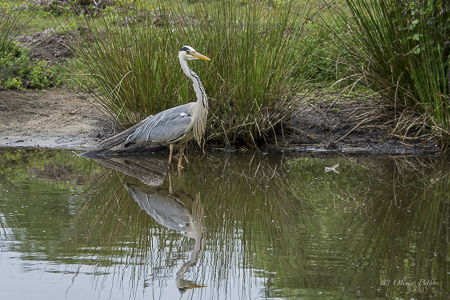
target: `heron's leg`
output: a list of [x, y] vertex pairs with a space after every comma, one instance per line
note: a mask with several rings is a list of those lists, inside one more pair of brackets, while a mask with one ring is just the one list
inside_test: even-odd
[[169, 179], [169, 194], [172, 195], [174, 194], [173, 190], [172, 175], [169, 171], [168, 175]]
[[[185, 158], [186, 163], [190, 163], [189, 162], [185, 153], [183, 151], [184, 160]], [[185, 143], [183, 150], [185, 150], [185, 148], [186, 144]]]
[[183, 168], [182, 165], [182, 161], [184, 154], [185, 144], [181, 145], [179, 147], [179, 155], [178, 168]]
[[181, 171], [182, 171], [180, 167], [178, 170], [178, 175], [180, 183], [184, 182], [182, 180], [182, 175]]
[[185, 156], [184, 151], [186, 148], [186, 144], [185, 144], [178, 146], [179, 148], [179, 159], [185, 158], [183, 159], [187, 162], [185, 163], [189, 163], [189, 162], [186, 155]]
[[169, 145], [170, 149], [169, 162], [169, 166], [171, 164], [172, 154], [173, 154], [174, 144], [171, 144]]

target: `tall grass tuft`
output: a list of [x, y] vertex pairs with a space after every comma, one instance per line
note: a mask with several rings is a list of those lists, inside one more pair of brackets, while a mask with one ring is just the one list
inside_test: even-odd
[[429, 127], [442, 149], [446, 149], [450, 146], [449, 83], [450, 26], [448, 21], [450, 13], [450, 6], [443, 1], [413, 1], [391, 0], [368, 1], [360, 0], [346, 0], [350, 15], [340, 10], [335, 10], [336, 23], [341, 25], [340, 29], [335, 32], [337, 53], [345, 53], [345, 61], [355, 82], [362, 82], [375, 91], [380, 93], [397, 107], [402, 105], [411, 106], [427, 116]]
[[174, 106], [196, 101], [191, 82], [184, 75], [179, 66], [177, 54], [183, 45], [189, 45], [211, 58], [211, 62], [190, 62], [190, 66], [201, 78], [209, 98], [210, 111], [206, 137], [224, 146], [233, 146], [241, 142], [252, 147], [272, 136], [293, 111], [301, 85], [293, 79], [293, 74], [307, 73], [305, 66], [312, 49], [308, 43], [302, 43], [303, 22], [309, 12], [308, 7], [291, 1], [270, 7], [266, 2], [248, 1], [202, 1], [189, 4], [183, 1], [161, 1], [154, 11], [138, 11], [135, 15], [112, 20], [102, 19], [99, 23], [88, 20], [84, 43], [77, 46], [76, 61], [88, 84], [98, 88], [95, 98], [122, 126], [128, 127], [148, 116]]

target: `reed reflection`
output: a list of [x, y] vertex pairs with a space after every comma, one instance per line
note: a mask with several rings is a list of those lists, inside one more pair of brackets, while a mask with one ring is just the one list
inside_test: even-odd
[[[174, 190], [173, 185], [172, 174], [168, 173], [169, 183], [169, 188], [142, 186], [138, 186], [134, 184], [125, 184], [126, 188], [132, 199], [136, 201], [141, 208], [159, 224], [169, 229], [184, 232], [186, 236], [195, 240], [195, 244], [191, 253], [190, 259], [184, 263], [176, 274], [176, 286], [182, 294], [189, 289], [206, 287], [202, 285], [198, 285], [195, 281], [184, 279], [186, 273], [189, 268], [197, 263], [199, 254], [202, 248], [202, 244], [206, 230], [204, 226], [203, 209], [200, 199], [200, 193], [194, 199], [185, 192], [182, 183], [182, 176], [181, 171], [178, 172], [181, 191]], [[147, 279], [145, 286], [148, 287], [150, 279]]]
[[[422, 158], [360, 158], [356, 160], [340, 157], [322, 159], [311, 157], [295, 158], [258, 155], [224, 155], [215, 154], [192, 162], [184, 171], [184, 186], [189, 190], [196, 191], [203, 196], [208, 234], [205, 254], [200, 257], [198, 267], [209, 288], [196, 290], [205, 293], [219, 290], [224, 294], [243, 281], [241, 295], [245, 295], [250, 277], [241, 266], [249, 266], [256, 271], [254, 277], [262, 282], [258, 287], [266, 296], [274, 298], [288, 296], [306, 297], [320, 292], [332, 297], [340, 293], [340, 288], [345, 287], [346, 298], [356, 298], [360, 295], [370, 298], [412, 293], [416, 296], [448, 294], [448, 197], [449, 179], [448, 164]], [[160, 225], [181, 232], [184, 224], [192, 219], [186, 212], [194, 215], [190, 205], [178, 207], [178, 221], [169, 226], [147, 211]], [[440, 286], [427, 287], [426, 291], [406, 286], [385, 283], [406, 278], [413, 280], [435, 280]], [[177, 287], [181, 283], [188, 268], [196, 262], [200, 245], [197, 241], [190, 259], [177, 273]], [[163, 246], [169, 233], [167, 231], [158, 244], [152, 245], [163, 261], [166, 256]], [[175, 194], [171, 174], [165, 195]], [[326, 171], [326, 167], [340, 164], [339, 173]], [[169, 272], [170, 262], [157, 272]], [[173, 241], [181, 239], [175, 234], [171, 237]], [[162, 195], [161, 188], [152, 188]], [[184, 243], [179, 243], [179, 249], [184, 249]], [[152, 265], [164, 265], [154, 261]], [[121, 206], [116, 211], [124, 211]]]
[[90, 159], [94, 160], [102, 165], [120, 172], [127, 175], [138, 179], [145, 184], [151, 186], [158, 186], [162, 185], [168, 170], [167, 166], [166, 157], [155, 155], [151, 157], [135, 156], [110, 156], [105, 157], [99, 156], [91, 157]]
[[[83, 169], [90, 185], [78, 190], [65, 183], [73, 175], [62, 177], [58, 185], [38, 174], [53, 174], [56, 168], [45, 162], [44, 170], [38, 171], [39, 163], [32, 168], [15, 160], [1, 167], [10, 173], [0, 189], [0, 225], [11, 242], [2, 249], [19, 253], [17, 260], [52, 262], [32, 275], [55, 274], [61, 278], [72, 272], [69, 292], [79, 298], [78, 289], [86, 286], [86, 279], [93, 281], [92, 289], [100, 299], [110, 299], [112, 292], [125, 295], [129, 299], [174, 299], [180, 298], [178, 288], [190, 299], [250, 299], [313, 298], [321, 292], [322, 297], [354, 299], [388, 299], [397, 297], [422, 299], [432, 297], [439, 299], [450, 295], [449, 263], [450, 169], [447, 162], [438, 159], [418, 157], [307, 157], [267, 154], [234, 154], [214, 153], [192, 159], [182, 174], [167, 174], [166, 157], [114, 157], [95, 160], [113, 169], [85, 163], [82, 158], [67, 158], [62, 164], [79, 177]], [[326, 168], [337, 165], [339, 173], [326, 172]]]

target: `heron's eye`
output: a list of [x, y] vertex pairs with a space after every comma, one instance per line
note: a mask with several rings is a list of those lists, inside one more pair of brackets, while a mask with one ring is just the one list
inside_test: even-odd
[[190, 50], [186, 50], [186, 54], [190, 54], [192, 52]]

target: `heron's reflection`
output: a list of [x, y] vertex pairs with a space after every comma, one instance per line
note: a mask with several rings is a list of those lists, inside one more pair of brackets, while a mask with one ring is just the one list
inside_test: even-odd
[[[202, 247], [202, 242], [205, 233], [203, 217], [203, 207], [202, 207], [199, 193], [195, 200], [183, 191], [175, 191], [173, 187], [172, 174], [168, 173], [169, 183], [169, 188], [142, 187], [132, 184], [125, 184], [130, 195], [148, 215], [155, 219], [159, 224], [169, 229], [184, 232], [187, 237], [195, 239], [195, 245], [189, 261], [185, 262], [177, 273], [176, 280], [176, 286], [182, 294], [188, 289], [206, 287], [201, 285], [197, 285], [194, 281], [185, 280], [184, 275], [188, 268], [196, 263]], [[179, 171], [180, 183], [182, 183], [182, 176]]]
[[138, 179], [148, 186], [158, 186], [162, 184], [167, 172], [167, 162], [164, 156], [154, 155], [150, 157], [144, 156], [95, 156], [90, 158], [109, 168], [117, 170], [125, 174]]

